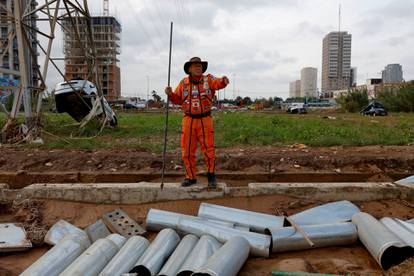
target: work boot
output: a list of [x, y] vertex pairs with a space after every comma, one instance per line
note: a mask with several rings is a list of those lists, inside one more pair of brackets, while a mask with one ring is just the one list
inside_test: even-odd
[[188, 187], [197, 183], [197, 180], [195, 179], [190, 179], [186, 178], [181, 184], [182, 187]]
[[217, 183], [215, 173], [207, 173], [208, 183], [208, 187], [211, 188], [215, 188], [217, 187]]

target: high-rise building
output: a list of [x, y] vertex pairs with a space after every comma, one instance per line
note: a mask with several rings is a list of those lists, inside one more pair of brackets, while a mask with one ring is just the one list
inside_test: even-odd
[[351, 47], [352, 35], [347, 32], [331, 32], [325, 36], [323, 40], [322, 69], [322, 92], [327, 93], [337, 90], [345, 89], [349, 87], [350, 81], [351, 59]]
[[[8, 69], [12, 71], [19, 71], [19, 64], [17, 38], [16, 37], [10, 42], [8, 38], [9, 34], [13, 33], [13, 26], [12, 19], [8, 16], [5, 9], [0, 8], [0, 58], [0, 67], [4, 69]], [[29, 49], [25, 49], [27, 57], [31, 57], [27, 61], [27, 65], [29, 76], [28, 81], [29, 87], [37, 87], [39, 79], [37, 72], [38, 68], [39, 68], [37, 56], [37, 46], [36, 42], [37, 38], [37, 33], [34, 31], [27, 31], [27, 33], [34, 56]], [[35, 9], [38, 3], [36, 1], [26, 0], [21, 0], [21, 11], [26, 11], [28, 12]], [[30, 16], [29, 20], [24, 23], [31, 27], [29, 28], [36, 29], [37, 27], [36, 20], [37, 16], [35, 13]], [[13, 11], [13, 0], [0, 0], [0, 4], [8, 9]], [[0, 73], [0, 77], [6, 79], [15, 80], [13, 79], [19, 80], [18, 76], [12, 74]]]
[[[121, 95], [121, 88], [119, 60], [120, 48], [120, 40], [121, 26], [115, 17], [109, 16], [97, 16], [91, 18], [91, 24], [93, 35], [94, 44], [97, 56], [98, 70], [99, 77], [103, 94], [109, 101], [113, 101], [119, 99]], [[65, 72], [65, 76], [68, 80], [77, 78], [86, 79], [90, 78], [90, 71], [85, 60], [85, 51], [83, 47], [88, 44], [87, 31], [87, 25], [86, 18], [82, 17], [75, 20], [76, 24], [65, 24], [64, 33]], [[76, 30], [79, 30], [81, 43], [79, 41]]]
[[402, 66], [399, 64], [388, 64], [382, 72], [382, 77], [383, 83], [387, 84], [388, 83], [399, 83], [403, 82], [403, 73]]
[[357, 85], [357, 67], [352, 67], [350, 71], [350, 81], [349, 86], [352, 87], [356, 87]]
[[289, 83], [289, 97], [292, 98], [298, 98], [302, 95], [300, 95], [301, 87], [301, 82], [300, 80], [296, 80]]
[[317, 86], [317, 68], [310, 67], [306, 67], [301, 70], [301, 91], [300, 93], [301, 97], [318, 97]]

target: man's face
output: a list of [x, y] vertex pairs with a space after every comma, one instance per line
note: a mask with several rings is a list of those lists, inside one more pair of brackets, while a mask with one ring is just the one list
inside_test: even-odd
[[192, 63], [189, 68], [188, 71], [189, 69], [189, 71], [192, 76], [196, 76], [197, 77], [202, 75], [202, 70], [203, 68], [201, 63]]

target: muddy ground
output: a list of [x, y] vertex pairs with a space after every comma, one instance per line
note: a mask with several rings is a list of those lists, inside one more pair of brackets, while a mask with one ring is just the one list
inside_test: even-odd
[[[247, 147], [216, 150], [217, 160], [217, 172], [235, 171], [248, 172], [358, 172], [388, 173], [392, 172], [407, 173], [414, 171], [414, 146], [382, 146], [310, 148], [300, 144], [284, 147]], [[162, 165], [162, 156], [148, 151], [138, 150], [49, 150], [18, 148], [9, 148], [2, 146], [0, 150], [0, 171], [22, 171], [31, 172], [60, 171], [86, 171], [109, 172], [159, 172]], [[181, 154], [179, 150], [168, 154], [167, 171], [180, 171], [181, 161]], [[201, 172], [203, 171], [204, 161], [202, 157], [198, 152], [197, 162]]]
[[[42, 201], [18, 203], [17, 208], [12, 206], [2, 206], [2, 210], [0, 217], [0, 222], [18, 221], [38, 230], [37, 234], [53, 225], [58, 219], [64, 219], [80, 227], [85, 227], [94, 222], [103, 214], [119, 207], [126, 211], [130, 216], [142, 224], [150, 207], [178, 212], [186, 214], [195, 215], [201, 201], [191, 200], [180, 201], [139, 205], [97, 205], [68, 202], [48, 201]], [[382, 275], [383, 272], [361, 243], [348, 246], [325, 248], [287, 253], [274, 254], [270, 259], [252, 258], [247, 261], [239, 275], [243, 276], [254, 275], [270, 275], [271, 271], [279, 270], [284, 271], [299, 271], [355, 275]], [[319, 201], [303, 200], [285, 196], [263, 196], [251, 198], [235, 198], [208, 200], [207, 202], [272, 214], [281, 214], [290, 215], [303, 210], [324, 203]], [[378, 218], [389, 216], [404, 219], [412, 218], [414, 214], [414, 202], [404, 202], [396, 200], [386, 200], [374, 202], [355, 202], [363, 211], [368, 212]], [[48, 250], [49, 246], [39, 245], [34, 249], [26, 252], [0, 256], [0, 275], [16, 275], [21, 272]], [[394, 275], [409, 275], [402, 272], [413, 267], [411, 262], [403, 266], [403, 270], [393, 269], [399, 273]], [[148, 237], [152, 239], [156, 233], [149, 233]]]
[[[331, 173], [338, 174], [340, 179], [344, 173], [366, 173], [375, 175], [375, 179], [364, 179], [375, 181], [393, 181], [392, 175], [412, 174], [414, 170], [414, 146], [329, 147], [325, 148], [309, 148], [302, 145], [294, 145], [285, 147], [248, 147], [217, 150], [217, 173], [278, 174]], [[0, 222], [18, 222], [23, 223], [36, 247], [30, 251], [8, 255], [0, 255], [0, 276], [9, 275], [17, 275], [47, 251], [49, 247], [42, 245], [42, 238], [48, 228], [59, 219], [65, 219], [82, 228], [94, 222], [104, 213], [120, 207], [139, 222], [143, 223], [149, 208], [156, 208], [195, 215], [201, 201], [182, 201], [137, 205], [97, 205], [54, 201], [18, 202], [13, 205], [0, 205]], [[162, 164], [161, 155], [141, 150], [48, 150], [0, 147], [0, 175], [10, 173], [27, 174], [31, 177], [30, 173], [45, 173], [88, 172], [98, 175], [106, 173], [128, 173], [159, 174]], [[360, 243], [349, 246], [318, 249], [272, 255], [271, 259], [249, 259], [239, 275], [270, 275], [272, 270], [313, 272], [356, 275], [382, 275], [383, 271]], [[273, 214], [282, 214], [289, 215], [322, 203], [310, 200], [306, 201], [284, 196], [264, 196], [266, 197], [222, 199], [206, 201], [228, 206]], [[376, 217], [390, 216], [405, 219], [414, 217], [414, 202], [409, 202], [388, 200], [375, 202], [355, 202], [362, 210], [370, 213]], [[168, 154], [167, 172], [179, 174], [166, 180], [179, 181], [182, 177], [181, 154], [178, 150]], [[395, 273], [389, 275], [409, 275], [414, 269], [414, 260], [394, 269]], [[232, 186], [245, 185], [247, 181], [233, 180], [231, 175], [223, 181]], [[200, 173], [204, 170], [204, 161], [199, 153], [197, 161]], [[14, 183], [16, 188], [27, 185], [27, 178], [21, 183]], [[157, 181], [158, 175], [148, 180]], [[305, 181], [310, 179], [294, 179], [289, 181], [298, 180]], [[150, 233], [149, 238], [153, 238], [155, 233]]]

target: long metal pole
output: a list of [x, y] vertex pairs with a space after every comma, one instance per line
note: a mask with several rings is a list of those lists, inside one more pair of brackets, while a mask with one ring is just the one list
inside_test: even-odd
[[[162, 174], [161, 185], [161, 189], [163, 189], [164, 185], [165, 168], [166, 164], [166, 159], [167, 139], [168, 128], [169, 108], [169, 96], [167, 96], [166, 111], [166, 118], [165, 125], [164, 140], [163, 157]], [[168, 77], [168, 88], [170, 85], [171, 66], [172, 48], [172, 44], [173, 26], [173, 22], [171, 22], [170, 29], [170, 39], [169, 56]]]

